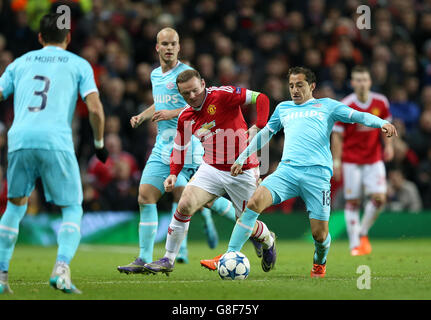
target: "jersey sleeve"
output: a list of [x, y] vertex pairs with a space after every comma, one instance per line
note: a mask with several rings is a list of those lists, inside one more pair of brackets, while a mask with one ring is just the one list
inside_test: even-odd
[[85, 60], [81, 60], [80, 67], [81, 72], [80, 76], [79, 85], [79, 91], [82, 99], [84, 100], [87, 95], [93, 92], [98, 92], [94, 77], [94, 73], [92, 68], [90, 64]]
[[387, 123], [387, 121], [366, 112], [361, 112], [353, 109], [339, 102], [334, 106], [332, 114], [333, 119], [336, 121], [340, 121], [344, 123], [359, 123], [369, 127], [377, 128], [381, 128], [383, 124]]
[[333, 110], [331, 114], [332, 117], [336, 123], [354, 123], [353, 119], [352, 121], [352, 116], [356, 111], [343, 103], [337, 101], [334, 106]]
[[342, 122], [337, 121], [337, 123], [336, 121], [333, 127], [333, 131], [332, 129], [333, 132], [343, 133], [344, 131], [344, 126]]
[[266, 124], [268, 119], [269, 111], [269, 98], [265, 94], [247, 89], [242, 88], [238, 87], [230, 87], [236, 89], [232, 96], [232, 105], [241, 105], [254, 104], [256, 107], [257, 117], [255, 125], [259, 128], [263, 128]]
[[4, 99], [6, 99], [8, 96], [14, 92], [14, 69], [15, 63], [10, 63], [0, 78], [0, 90], [2, 93]]
[[271, 116], [267, 124], [266, 125], [272, 134], [274, 134], [281, 130], [282, 126], [282, 125], [279, 114], [279, 107], [277, 106], [275, 110]]
[[[223, 86], [218, 88], [218, 90], [223, 97], [223, 100], [227, 103], [232, 106], [236, 106], [246, 104], [246, 95], [248, 90], [243, 88], [230, 86]], [[251, 94], [250, 96], [250, 102], [251, 100]]]

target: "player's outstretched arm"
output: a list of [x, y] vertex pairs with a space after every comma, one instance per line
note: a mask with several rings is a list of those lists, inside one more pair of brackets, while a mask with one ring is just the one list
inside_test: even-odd
[[231, 169], [231, 175], [236, 176], [242, 173], [242, 167], [247, 158], [254, 153], [259, 150], [268, 143], [274, 134], [266, 125], [262, 130], [257, 133], [248, 146], [240, 155], [232, 166]]
[[394, 125], [393, 125], [386, 120], [384, 120], [376, 116], [366, 112], [362, 112], [356, 111], [354, 113], [353, 111], [351, 118], [353, 122], [359, 123], [369, 127], [377, 128], [381, 128], [382, 132], [386, 134], [386, 137], [390, 138], [391, 137], [395, 135], [398, 136], [397, 131]]
[[169, 192], [173, 190], [178, 175], [181, 171], [184, 166], [185, 160], [185, 156], [187, 152], [188, 147], [191, 143], [192, 129], [190, 123], [184, 124], [184, 120], [180, 117], [177, 123], [177, 133], [174, 139], [174, 143], [172, 152], [170, 158], [170, 174], [164, 183], [165, 191]]
[[133, 129], [139, 127], [140, 124], [145, 121], [152, 118], [155, 112], [155, 106], [153, 103], [152, 105], [143, 111], [139, 114], [135, 116], [134, 116], [130, 119], [130, 123]]
[[398, 136], [395, 126], [394, 126], [386, 120], [384, 120], [374, 115], [367, 112], [361, 112], [353, 109], [343, 104], [339, 104], [335, 109], [334, 114], [334, 120], [343, 122], [348, 123], [359, 123], [363, 125], [368, 127], [379, 128], [385, 133], [387, 137], [391, 137], [394, 135]]
[[265, 94], [258, 92], [247, 90], [246, 93], [246, 102], [250, 102], [251, 104], [255, 104], [256, 108], [257, 116], [256, 123], [247, 131], [248, 137], [247, 143], [249, 143], [254, 137], [266, 124], [268, 120], [269, 112], [269, 98]]
[[179, 114], [184, 110], [183, 106], [182, 108], [179, 108], [171, 110], [166, 109], [157, 111], [154, 113], [151, 119], [151, 121], [156, 122], [167, 120], [170, 120], [174, 118], [179, 116]]
[[331, 148], [333, 159], [333, 164], [334, 178], [337, 182], [341, 180], [341, 160], [342, 152], [343, 136], [341, 132], [332, 132], [331, 139]]
[[108, 153], [104, 146], [104, 140], [103, 142], [104, 133], [105, 117], [102, 103], [101, 103], [98, 92], [92, 92], [85, 97], [85, 101], [89, 112], [89, 118], [90, 124], [92, 128], [94, 139], [94, 143], [96, 150], [96, 155], [100, 161], [105, 162], [108, 157]]

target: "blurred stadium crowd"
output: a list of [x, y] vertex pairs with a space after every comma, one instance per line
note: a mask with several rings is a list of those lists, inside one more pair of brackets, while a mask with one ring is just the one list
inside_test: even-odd
[[[362, 64], [370, 68], [373, 81], [373, 90], [386, 95], [400, 136], [394, 141], [395, 159], [387, 164], [389, 184], [389, 209], [417, 212], [423, 208], [431, 208], [431, 0], [372, 0], [368, 1], [346, 0], [236, 0], [170, 0], [100, 0], [66, 1], [44, 0], [2, 0], [0, 4], [0, 75], [11, 61], [28, 51], [40, 48], [37, 39], [38, 19], [49, 10], [54, 10], [59, 4], [68, 4], [72, 10], [72, 42], [68, 49], [88, 60], [93, 67], [106, 115], [106, 130], [105, 143], [111, 155], [105, 166], [93, 157], [93, 140], [85, 104], [79, 100], [73, 125], [76, 151], [82, 172], [84, 191], [84, 210], [137, 210], [137, 193], [140, 175], [155, 140], [156, 126], [149, 121], [137, 129], [130, 128], [129, 119], [152, 104], [150, 73], [159, 64], [155, 48], [157, 32], [163, 27], [172, 26], [179, 32], [181, 45], [180, 60], [194, 66], [210, 85], [232, 85], [245, 87], [264, 92], [271, 99], [271, 113], [279, 102], [289, 99], [286, 75], [289, 66], [304, 65], [316, 73], [318, 81], [314, 96], [341, 99], [352, 92], [349, 83], [350, 71], [354, 65]], [[0, 148], [1, 202], [4, 207], [6, 201], [7, 131], [13, 121], [13, 99], [0, 103]], [[371, 30], [356, 29], [357, 7], [362, 4], [370, 6], [372, 14]], [[43, 199], [40, 184], [31, 197], [29, 212], [54, 210]], [[281, 132], [270, 142], [271, 173], [281, 157], [283, 144]], [[256, 116], [253, 108], [243, 107], [246, 118], [251, 124]], [[287, 212], [300, 204], [289, 201], [277, 208]]]

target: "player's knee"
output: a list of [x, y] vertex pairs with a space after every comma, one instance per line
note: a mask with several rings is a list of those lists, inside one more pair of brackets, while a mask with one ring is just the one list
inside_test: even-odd
[[263, 206], [263, 202], [260, 196], [258, 195], [254, 196], [248, 201], [247, 206], [247, 208], [257, 213], [261, 213], [264, 209]]
[[347, 209], [354, 210], [358, 209], [360, 205], [360, 200], [358, 199], [352, 199], [350, 200], [346, 200], [346, 202], [345, 206]]
[[254, 193], [247, 203], [247, 208], [257, 213], [261, 213], [263, 211], [272, 204], [273, 200], [270, 192], [267, 188], [260, 186]]
[[318, 242], [320, 242], [320, 243], [325, 241], [328, 235], [328, 231], [326, 230], [314, 230], [312, 233], [313, 239]]
[[139, 205], [141, 205], [150, 204], [151, 202], [149, 198], [144, 195], [139, 194], [138, 197], [138, 201]]
[[376, 208], [380, 209], [383, 208], [386, 203], [386, 196], [383, 194], [374, 194], [376, 195], [372, 195], [371, 200]]
[[141, 190], [140, 189], [138, 197], [138, 201], [139, 205], [152, 204], [158, 203], [157, 202], [158, 199], [155, 196], [150, 193], [146, 192], [141, 192]]
[[187, 197], [181, 197], [180, 201], [179, 201], [177, 209], [181, 214], [186, 215], [193, 215], [194, 211], [194, 205], [192, 199], [186, 196]]

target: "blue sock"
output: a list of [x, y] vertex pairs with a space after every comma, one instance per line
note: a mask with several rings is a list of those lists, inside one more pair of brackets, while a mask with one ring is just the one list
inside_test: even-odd
[[[179, 254], [183, 253], [184, 254], [188, 253], [187, 252], [187, 234], [181, 244]], [[177, 202], [173, 202], [171, 212], [172, 216], [174, 215], [176, 210], [177, 210], [178, 204]]]
[[328, 232], [327, 238], [322, 242], [320, 242], [314, 241], [315, 245], [314, 262], [316, 264], [325, 264], [326, 262], [327, 254], [328, 254], [331, 242], [331, 237], [329, 233]]
[[221, 216], [223, 216], [235, 222], [236, 220], [235, 209], [231, 202], [232, 201], [230, 201], [223, 197], [219, 197], [219, 198], [215, 200], [215, 201], [210, 209], [211, 211], [216, 213]]
[[27, 204], [22, 206], [15, 206], [12, 202], [8, 201], [6, 210], [1, 218], [0, 223], [0, 271], [8, 271], [9, 267], [9, 263], [11, 259], [18, 236], [19, 228], [19, 224], [25, 214], [27, 210]]
[[62, 207], [62, 223], [58, 232], [57, 238], [58, 246], [57, 257], [56, 262], [62, 261], [69, 265], [73, 258], [78, 248], [80, 242], [81, 236], [80, 229], [83, 210], [81, 205], [70, 205], [72, 206]]
[[140, 213], [139, 236], [139, 248], [140, 246], [139, 258], [145, 262], [149, 263], [153, 261], [153, 254], [154, 244], [158, 226], [158, 219], [157, 204], [144, 204], [140, 206]]
[[255, 212], [250, 209], [246, 208], [239, 219], [237, 221], [233, 230], [229, 243], [228, 248], [228, 252], [233, 251], [240, 251], [245, 242], [247, 241], [252, 233], [254, 227], [259, 214]]
[[201, 213], [204, 219], [209, 222], [212, 221], [212, 217], [210, 209], [209, 209], [205, 207], [204, 206], [201, 210]]

